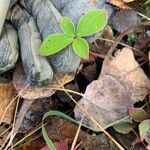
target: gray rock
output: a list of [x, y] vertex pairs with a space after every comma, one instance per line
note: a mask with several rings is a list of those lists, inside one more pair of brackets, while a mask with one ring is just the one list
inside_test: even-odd
[[118, 31], [118, 32], [122, 32], [128, 28], [130, 28], [132, 26], [136, 25], [138, 21], [138, 17], [136, 13], [137, 12], [130, 10], [132, 11], [126, 10], [121, 10], [117, 12], [112, 17], [112, 19], [111, 17], [110, 23], [114, 29]]
[[[37, 23], [37, 25], [44, 40], [49, 34], [50, 34], [58, 32], [61, 32], [60, 25], [59, 26], [62, 16], [50, 1], [51, 0], [21, 0], [21, 4], [32, 14], [35, 19]], [[71, 72], [75, 72], [77, 69], [79, 65], [80, 61], [80, 59], [75, 53], [72, 49], [71, 47], [68, 47], [58, 53], [50, 56], [51, 57], [48, 57], [50, 63], [55, 71], [65, 73]]]
[[21, 51], [21, 55], [22, 61], [27, 79], [29, 82], [30, 83], [37, 85], [43, 85], [47, 84], [51, 81], [53, 77], [53, 73], [52, 69], [47, 60], [45, 57], [41, 57], [37, 54], [39, 53], [38, 51], [40, 47], [42, 40], [41, 42], [41, 37], [35, 22], [33, 18], [24, 10], [18, 5], [16, 5], [13, 9], [11, 15], [11, 21], [17, 29], [18, 33]]
[[66, 5], [67, 5], [71, 2], [73, 1], [71, 0], [50, 0], [58, 11], [62, 11]]
[[5, 23], [2, 34], [0, 38], [0, 73], [1, 73], [5, 72], [14, 67], [14, 66], [16, 62], [17, 61], [19, 48], [18, 41], [17, 33], [15, 29], [11, 24], [7, 23]]
[[[31, 13], [32, 13], [37, 22], [40, 32], [44, 40], [49, 34], [51, 34], [57, 32], [61, 32], [61, 30], [59, 26], [62, 16], [63, 15], [68, 17], [72, 19], [74, 22], [76, 24], [81, 16], [88, 10], [92, 8], [100, 8], [105, 9], [108, 13], [110, 17], [111, 13], [112, 15], [113, 9], [110, 5], [105, 4], [105, 0], [100, 0], [95, 3], [94, 3], [89, 0], [72, 0], [74, 1], [68, 0], [52, 0], [51, 2], [48, 0], [21, 0], [21, 4]], [[51, 64], [54, 70], [65, 73], [68, 72], [72, 72], [76, 71], [76, 70], [79, 65], [80, 59], [73, 51], [71, 47], [69, 47], [56, 54], [49, 57], [48, 57]], [[62, 14], [62, 15], [58, 12], [58, 9]], [[55, 9], [54, 5], [55, 6], [57, 7]]]
[[98, 8], [106, 10], [106, 13], [107, 11], [109, 17], [111, 16], [114, 10], [115, 9], [111, 8], [113, 7], [107, 4], [106, 5], [104, 0], [98, 0], [95, 2], [90, 1], [92, 0], [71, 0], [73, 1], [66, 5], [66, 7], [62, 10], [62, 14], [67, 17], [71, 18], [74, 23], [77, 24], [82, 15], [84, 15], [85, 12], [89, 10], [94, 8]]
[[18, 0], [11, 0], [10, 3], [9, 8], [10, 10], [12, 6], [16, 3], [17, 3]]
[[0, 35], [1, 35], [5, 21], [5, 19], [7, 14], [8, 8], [9, 10], [10, 0], [1, 0], [0, 3]]

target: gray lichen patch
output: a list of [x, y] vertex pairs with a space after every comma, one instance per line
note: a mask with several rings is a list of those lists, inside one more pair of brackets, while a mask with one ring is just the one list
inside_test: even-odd
[[7, 23], [5, 23], [5, 26], [4, 26], [2, 34], [0, 38], [0, 73], [6, 72], [7, 71], [12, 68], [15, 64], [18, 58], [18, 49], [19, 51], [18, 38], [17, 33], [15, 29], [11, 24]]

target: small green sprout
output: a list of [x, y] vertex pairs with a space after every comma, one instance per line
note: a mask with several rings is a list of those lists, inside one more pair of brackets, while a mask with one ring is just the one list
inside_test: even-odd
[[107, 22], [107, 16], [106, 11], [98, 9], [93, 9], [89, 11], [86, 14], [81, 17], [78, 23], [76, 29], [74, 23], [68, 18], [67, 17], [63, 17], [60, 23], [61, 31], [62, 29], [63, 33], [55, 33], [48, 36], [46, 38], [43, 42], [40, 48], [40, 55], [45, 56], [53, 55], [54, 54], [60, 51], [71, 44], [74, 51], [77, 55], [85, 59], [88, 59], [89, 55], [89, 45], [87, 41], [84, 38], [100, 31], [104, 28]]
[[136, 41], [138, 37], [136, 33], [132, 32], [133, 33], [128, 34], [126, 43], [129, 45], [131, 45]]

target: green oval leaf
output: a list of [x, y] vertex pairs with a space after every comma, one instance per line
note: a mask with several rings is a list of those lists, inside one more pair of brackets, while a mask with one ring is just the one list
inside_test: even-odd
[[138, 122], [142, 122], [142, 121], [147, 119], [148, 117], [147, 113], [146, 112], [146, 111], [141, 108], [129, 108], [129, 115], [134, 121]]
[[74, 37], [75, 35], [75, 27], [73, 23], [69, 18], [65, 17], [63, 17], [61, 21], [60, 26], [65, 35], [69, 36], [70, 37]]
[[79, 21], [79, 22], [77, 26], [77, 34], [79, 37], [83, 37], [88, 36], [97, 32], [98, 32], [104, 28], [107, 22], [107, 15], [106, 11], [98, 9], [94, 9], [89, 11], [84, 15], [83, 15]]
[[72, 45], [73, 49], [77, 55], [83, 58], [88, 59], [89, 55], [89, 45], [87, 41], [85, 39], [81, 38], [77, 38], [73, 41]]
[[142, 121], [139, 125], [139, 132], [141, 140], [143, 141], [147, 135], [147, 133], [150, 133], [150, 119], [149, 119]]
[[68, 45], [72, 43], [73, 39], [74, 38], [71, 38], [61, 33], [56, 33], [51, 35], [50, 35], [47, 37], [46, 38], [43, 42], [40, 48], [40, 52], [39, 50], [40, 55], [44, 56], [48, 56], [56, 53], [68, 46]]
[[114, 129], [118, 132], [124, 134], [126, 134], [132, 131], [133, 131], [133, 130], [136, 126], [136, 124], [135, 123], [123, 122], [121, 123], [119, 123], [113, 126]]

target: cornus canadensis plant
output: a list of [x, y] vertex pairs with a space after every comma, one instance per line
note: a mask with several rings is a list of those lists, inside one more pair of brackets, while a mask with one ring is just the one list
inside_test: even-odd
[[40, 48], [40, 54], [43, 56], [48, 56], [56, 53], [60, 51], [69, 45], [72, 44], [72, 47], [75, 53], [79, 56], [85, 59], [88, 59], [89, 55], [89, 45], [87, 41], [84, 38], [100, 31], [104, 28], [107, 22], [107, 15], [105, 11], [103, 10], [97, 9], [93, 9], [89, 11], [82, 16], [79, 21], [76, 28], [75, 27], [74, 23], [68, 18], [67, 17], [63, 17], [60, 23], [60, 26], [63, 32], [64, 33], [55, 33], [48, 36], [43, 42]]

